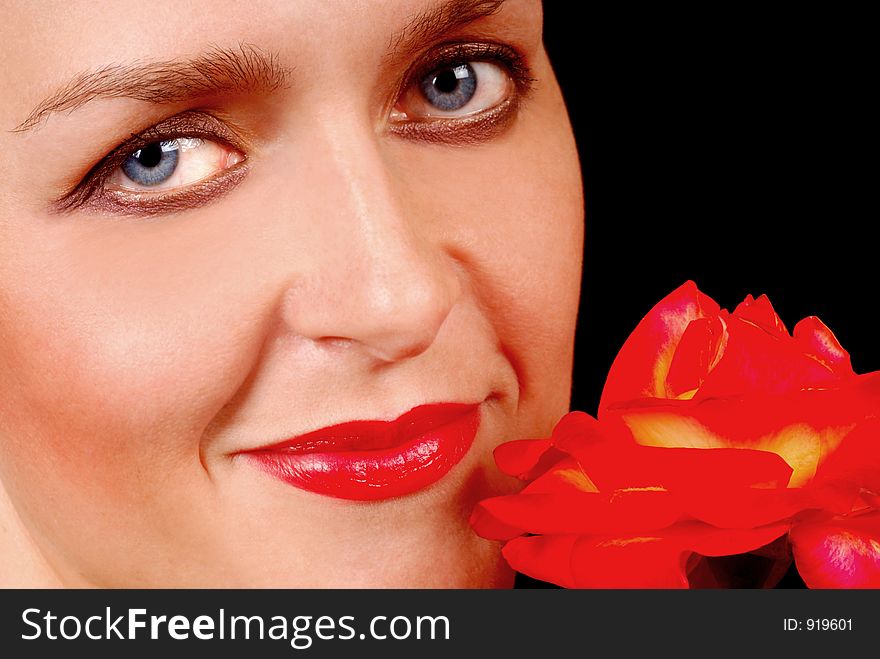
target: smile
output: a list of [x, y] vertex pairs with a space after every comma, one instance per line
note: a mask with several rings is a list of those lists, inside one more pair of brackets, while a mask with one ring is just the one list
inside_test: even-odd
[[403, 496], [426, 488], [440, 479], [460, 461], [472, 444], [480, 424], [480, 404], [443, 403], [418, 406], [392, 421], [374, 420], [347, 422], [321, 429], [266, 447], [242, 453], [267, 473], [293, 486], [322, 495], [346, 499], [366, 501], [387, 499]]

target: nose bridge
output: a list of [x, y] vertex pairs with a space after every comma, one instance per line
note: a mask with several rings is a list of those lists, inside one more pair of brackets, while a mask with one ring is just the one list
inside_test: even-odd
[[327, 216], [315, 220], [327, 221], [325, 240], [321, 246], [322, 257], [316, 259], [307, 284], [290, 289], [284, 314], [292, 331], [316, 341], [346, 339], [360, 344], [375, 357], [384, 361], [393, 361], [421, 353], [431, 345], [459, 295], [459, 283], [453, 264], [443, 253], [441, 245], [433, 245], [419, 230], [419, 219], [407, 205], [402, 184], [390, 175], [372, 127], [329, 117], [311, 137], [318, 140], [326, 161], [314, 188], [325, 195], [312, 207], [327, 208]]

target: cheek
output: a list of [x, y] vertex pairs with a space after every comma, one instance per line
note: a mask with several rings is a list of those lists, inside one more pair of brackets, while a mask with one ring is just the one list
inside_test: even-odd
[[583, 198], [577, 153], [568, 122], [559, 120], [566, 115], [557, 88], [546, 89], [528, 105], [512, 130], [495, 142], [468, 149], [409, 147], [413, 152], [398, 160], [408, 164], [412, 179], [410, 204], [419, 207], [426, 224], [435, 227], [439, 242], [447, 241], [454, 256], [463, 264], [480, 305], [519, 377], [521, 403], [532, 402], [540, 431], [568, 410], [575, 326], [580, 296], [584, 230]]
[[[24, 243], [18, 259], [4, 264], [1, 280], [8, 283], [0, 299], [0, 361], [4, 372], [16, 374], [0, 383], [0, 405], [4, 410], [3, 442], [30, 468], [63, 471], [76, 482], [84, 479], [116, 497], [137, 489], [138, 467], [170, 471], [193, 467], [203, 427], [243, 381], [259, 349], [263, 324], [260, 283], [246, 276], [224, 277], [239, 257], [212, 236], [223, 232], [222, 219], [207, 231], [197, 217], [188, 224], [172, 220], [142, 225], [101, 226], [100, 231], [72, 226]], [[226, 240], [242, 253], [242, 243]]]

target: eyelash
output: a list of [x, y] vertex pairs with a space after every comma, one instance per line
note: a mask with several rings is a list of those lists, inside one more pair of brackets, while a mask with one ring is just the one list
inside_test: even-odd
[[244, 150], [244, 139], [225, 122], [206, 111], [185, 111], [138, 133], [133, 134], [90, 170], [76, 187], [61, 198], [58, 205], [60, 210], [70, 210], [90, 204], [109, 211], [136, 214], [157, 214], [174, 210], [184, 206], [181, 202], [207, 202], [219, 193], [237, 184], [245, 175], [249, 166], [246, 159], [206, 180], [178, 190], [160, 194], [152, 193], [124, 193], [108, 194], [105, 187], [107, 181], [132, 153], [151, 144], [158, 142], [183, 138], [198, 138], [218, 142], [233, 149]]
[[[108, 191], [104, 188], [108, 180], [133, 152], [160, 141], [188, 138], [201, 138], [244, 152], [246, 140], [226, 122], [203, 110], [192, 110], [183, 112], [131, 136], [89, 170], [80, 183], [60, 198], [55, 206], [62, 212], [88, 206], [117, 214], [156, 215], [207, 204], [237, 185], [250, 169], [247, 158], [207, 179], [177, 190], [163, 193]], [[534, 82], [524, 57], [512, 47], [494, 42], [472, 43], [456, 42], [434, 46], [430, 52], [416, 59], [417, 63], [406, 72], [394, 94], [395, 104], [403, 93], [433, 71], [467, 62], [481, 61], [501, 65], [511, 77], [515, 90], [511, 97], [495, 107], [464, 117], [435, 117], [420, 120], [390, 121], [388, 128], [391, 133], [409, 139], [454, 145], [478, 144], [489, 140], [504, 130], [515, 116], [521, 104], [531, 93]]]

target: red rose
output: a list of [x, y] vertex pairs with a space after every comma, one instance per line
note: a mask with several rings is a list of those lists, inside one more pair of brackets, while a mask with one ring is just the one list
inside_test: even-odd
[[607, 377], [599, 407], [599, 418], [610, 423], [623, 423], [639, 443], [652, 446], [739, 447], [778, 452], [794, 470], [790, 486], [801, 486], [814, 476], [819, 465], [837, 447], [844, 436], [865, 418], [877, 416], [880, 397], [880, 373], [858, 376], [852, 370], [848, 353], [840, 346], [832, 332], [815, 316], [800, 321], [790, 336], [765, 295], [753, 300], [750, 295], [732, 314], [698, 291], [694, 282], [688, 282], [659, 302], [639, 324], [618, 354]]
[[790, 336], [765, 296], [746, 299], [731, 315], [688, 282], [661, 301], [641, 322], [618, 354], [609, 374], [599, 407], [599, 422], [579, 412], [563, 418], [550, 439], [508, 443], [499, 448], [495, 456], [501, 470], [529, 479], [540, 476], [520, 494], [486, 500], [474, 511], [474, 528], [482, 535], [508, 541], [503, 553], [519, 571], [566, 586], [688, 586], [687, 575], [701, 556], [733, 555], [759, 548], [793, 529], [790, 536], [801, 575], [810, 586], [878, 585], [880, 573], [880, 527], [876, 510], [880, 461], [880, 373], [855, 375], [847, 353], [817, 317], [803, 319]]
[[512, 475], [534, 475], [544, 454], [557, 452], [564, 456], [518, 494], [483, 500], [475, 510], [471, 521], [480, 536], [507, 541], [502, 553], [514, 569], [539, 579], [570, 587], [687, 587], [687, 567], [691, 554], [718, 556], [741, 553], [767, 544], [788, 531], [787, 517], [803, 507], [793, 491], [784, 488], [792, 471], [779, 456], [761, 451], [725, 449], [707, 451], [688, 448], [673, 449], [639, 446], [626, 437], [608, 435], [608, 429], [585, 413], [573, 412], [559, 421], [550, 440], [525, 440], [503, 444], [495, 453], [499, 468]]

